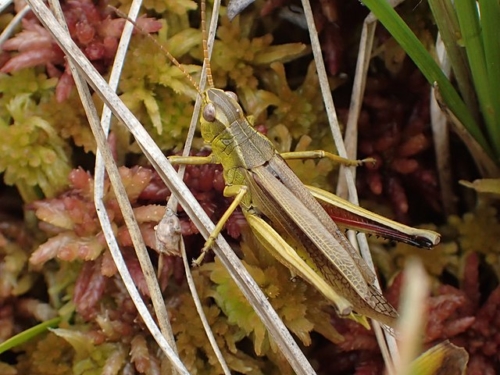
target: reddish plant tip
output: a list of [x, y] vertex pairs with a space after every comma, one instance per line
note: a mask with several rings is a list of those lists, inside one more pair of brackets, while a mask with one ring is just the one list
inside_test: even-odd
[[[101, 73], [105, 73], [112, 64], [117, 48], [119, 39], [126, 21], [120, 18], [110, 19], [111, 13], [103, 0], [96, 3], [89, 0], [68, 1], [61, 5], [71, 37], [86, 56]], [[45, 65], [50, 77], [61, 77], [56, 88], [57, 101], [61, 102], [67, 99], [74, 84], [73, 80], [64, 75], [71, 76], [63, 53], [48, 31], [43, 28], [34, 17], [22, 19], [22, 31], [4, 43], [3, 51], [19, 52], [11, 55], [9, 59], [4, 59], [0, 71], [4, 73], [11, 73], [26, 68]], [[150, 33], [157, 32], [162, 26], [161, 22], [150, 18], [140, 18], [137, 22], [142, 29]]]
[[428, 138], [425, 134], [420, 133], [410, 138], [398, 147], [397, 154], [401, 157], [407, 157], [415, 155], [424, 151], [430, 146], [430, 142]]

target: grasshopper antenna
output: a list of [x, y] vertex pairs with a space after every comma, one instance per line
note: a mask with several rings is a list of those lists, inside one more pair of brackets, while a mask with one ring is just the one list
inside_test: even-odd
[[210, 88], [214, 88], [214, 84], [211, 69], [210, 61], [209, 57], [207, 40], [208, 38], [206, 24], [206, 0], [201, 0], [201, 21], [203, 45], [204, 64], [206, 68], [206, 72], [208, 84]]
[[[202, 92], [199, 85], [187, 71], [184, 67], [163, 45], [155, 39], [147, 32], [135, 21], [130, 18], [124, 13], [120, 10], [113, 6], [109, 5], [107, 6], [114, 11], [118, 16], [124, 19], [133, 24], [136, 29], [143, 34], [148, 37], [154, 42], [157, 46], [167, 57], [184, 75], [190, 82], [197, 92], [202, 96]], [[202, 5], [201, 9], [202, 15], [202, 23], [204, 62], [208, 61], [208, 51], [206, 39], [205, 18], [205, 0], [202, 0]], [[210, 66], [208, 64], [207, 69], [207, 74], [211, 87], [213, 86], [213, 83]]]

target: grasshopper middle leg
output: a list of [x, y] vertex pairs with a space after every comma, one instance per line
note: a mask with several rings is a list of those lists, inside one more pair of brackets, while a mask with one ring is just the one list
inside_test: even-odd
[[326, 151], [322, 150], [313, 150], [309, 151], [300, 151], [280, 153], [281, 157], [286, 160], [303, 159], [317, 159], [326, 158], [336, 163], [342, 164], [348, 166], [359, 166], [363, 164], [370, 163], [375, 163], [375, 159], [369, 158], [358, 160], [347, 159]]

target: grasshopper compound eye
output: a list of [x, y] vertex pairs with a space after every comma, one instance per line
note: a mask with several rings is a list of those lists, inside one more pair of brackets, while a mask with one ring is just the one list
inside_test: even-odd
[[237, 102], [238, 102], [238, 97], [236, 93], [231, 91], [224, 91], [225, 94]]
[[205, 120], [209, 122], [214, 122], [216, 117], [216, 111], [215, 107], [213, 103], [209, 103], [204, 107], [202, 115], [204, 119]]

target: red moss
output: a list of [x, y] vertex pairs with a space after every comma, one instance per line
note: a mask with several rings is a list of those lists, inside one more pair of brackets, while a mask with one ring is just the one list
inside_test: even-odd
[[[96, 4], [89, 0], [73, 0], [62, 4], [63, 11], [71, 37], [86, 56], [101, 73], [105, 73], [112, 62], [116, 52], [120, 36], [126, 20], [120, 18], [112, 19], [111, 11], [103, 1]], [[60, 77], [56, 90], [56, 99], [61, 102], [68, 98], [74, 83], [63, 53], [49, 32], [44, 29], [35, 17], [27, 17], [22, 20], [23, 31], [3, 44], [3, 51], [19, 52], [16, 54], [12, 54], [10, 59], [4, 63], [0, 71], [4, 73], [11, 73], [25, 68], [45, 65], [50, 76]], [[137, 23], [145, 32], [152, 33], [157, 31], [162, 27], [160, 22], [150, 18], [140, 18]]]
[[[466, 375], [497, 374], [500, 367], [500, 317], [498, 313], [500, 309], [500, 287], [495, 288], [484, 302], [480, 304], [480, 291], [478, 267], [479, 259], [475, 252], [467, 255], [464, 261], [465, 266], [461, 286], [457, 288], [450, 285], [441, 285], [435, 293], [427, 299], [428, 319], [423, 339], [426, 349], [447, 339], [454, 344], [465, 348], [469, 354], [470, 359]], [[343, 336], [345, 340], [337, 345], [330, 344], [324, 350], [319, 350], [317, 359], [321, 365], [321, 373], [350, 374], [383, 374], [383, 363], [373, 331], [367, 330], [361, 326], [349, 320], [341, 319], [335, 316], [332, 323]], [[398, 306], [404, 274], [400, 272], [384, 295], [390, 303]], [[329, 368], [329, 363], [335, 363]]]
[[[486, 374], [497, 374], [500, 367], [500, 359], [498, 355], [500, 347], [500, 319], [498, 313], [500, 306], [500, 287], [495, 288], [489, 295], [484, 303], [480, 303], [481, 290], [479, 282], [479, 259], [477, 253], [471, 253], [466, 256], [464, 271], [460, 288], [447, 285], [440, 286], [436, 294], [428, 299], [428, 320], [424, 341], [429, 347], [448, 338], [453, 343], [466, 349], [470, 356], [467, 375]], [[400, 284], [400, 280], [394, 283], [389, 290], [397, 289]], [[390, 295], [398, 294], [391, 290]]]
[[[383, 80], [379, 78], [376, 82], [368, 81], [367, 90], [359, 123], [359, 149], [361, 158], [371, 157], [378, 161], [375, 166], [359, 169], [360, 183], [365, 187], [364, 194], [368, 191], [374, 196], [382, 196], [390, 202], [397, 220], [403, 222], [409, 222], [409, 213], [411, 206], [409, 197], [412, 193], [424, 199], [414, 200], [423, 203], [436, 212], [441, 212], [438, 187], [437, 175], [431, 162], [431, 139], [429, 107], [429, 87], [418, 72], [414, 71], [408, 77], [408, 69], [403, 69], [399, 78]], [[411, 86], [398, 87], [404, 79], [410, 79]], [[415, 210], [422, 208], [414, 205]], [[402, 95], [397, 95], [400, 89]]]
[[432, 342], [436, 340], [440, 340], [452, 337], [465, 331], [471, 326], [474, 321], [474, 317], [464, 316], [457, 317], [457, 313], [461, 307], [465, 305], [467, 301], [465, 294], [451, 286], [446, 285], [440, 287], [438, 296], [431, 297], [428, 303], [429, 315], [426, 330], [426, 342]]
[[329, 342], [319, 344], [315, 351], [315, 359], [319, 364], [318, 374], [334, 374], [338, 375], [357, 374], [366, 375], [379, 374], [383, 374], [383, 362], [376, 339], [372, 331], [366, 329], [356, 322], [349, 320], [340, 318], [336, 315], [332, 315], [331, 323], [340, 334], [344, 337], [343, 341], [336, 345]]
[[[465, 301], [448, 320], [447, 328], [444, 333], [449, 335], [453, 343], [464, 346], [467, 350], [470, 356], [467, 375], [480, 374], [492, 374], [497, 373], [500, 366], [500, 359], [498, 355], [500, 344], [500, 320], [498, 316], [500, 305], [500, 286], [494, 289], [482, 305], [480, 303], [480, 290], [478, 268], [479, 261], [476, 253], [470, 253], [465, 260], [465, 266], [462, 286], [459, 291], [449, 286], [445, 291], [449, 294], [460, 293], [464, 297]], [[462, 330], [456, 328], [465, 325], [464, 320], [469, 324], [468, 329]], [[466, 320], [466, 315], [473, 315], [473, 320]]]
[[131, 342], [131, 348], [130, 353], [132, 362], [139, 373], [159, 373], [159, 365], [158, 361], [157, 356], [151, 353], [147, 345], [146, 339], [141, 335], [136, 335]]
[[[71, 172], [69, 177], [70, 189], [56, 198], [37, 201], [29, 206], [40, 220], [40, 228], [53, 236], [34, 251], [29, 259], [32, 265], [40, 267], [49, 260], [56, 258], [66, 261], [81, 260], [86, 261], [77, 282], [74, 301], [80, 314], [88, 318], [95, 316], [98, 310], [97, 304], [104, 292], [107, 279], [116, 275], [117, 270], [108, 251], [95, 210], [93, 198], [93, 178], [80, 168]], [[141, 167], [127, 168], [121, 167], [119, 171], [146, 246], [157, 251], [155, 227], [164, 215], [166, 199], [171, 194], [153, 170]], [[222, 194], [220, 166], [188, 166], [185, 176], [185, 180], [200, 203], [210, 217], [215, 221], [224, 213], [230, 203]], [[122, 250], [127, 264], [135, 283], [144, 296], [149, 296], [144, 277], [134, 252], [131, 238], [109, 183], [106, 181], [104, 199], [107, 212], [115, 228], [116, 238]], [[247, 224], [239, 210], [227, 222], [227, 231], [231, 236], [238, 237], [242, 227]], [[163, 269], [160, 273], [160, 285], [166, 287], [174, 265], [181, 266], [169, 257], [163, 257]], [[198, 233], [196, 226], [187, 219], [179, 206], [182, 235], [187, 236]], [[177, 274], [178, 281], [182, 276]]]
[[87, 320], [94, 318], [98, 311], [96, 307], [97, 304], [102, 297], [105, 289], [106, 280], [105, 276], [102, 275], [101, 270], [100, 262], [91, 261], [93, 262], [85, 262], [81, 271], [75, 284], [75, 290], [73, 298], [78, 313]]

